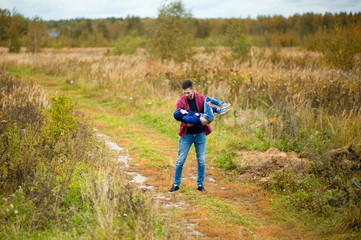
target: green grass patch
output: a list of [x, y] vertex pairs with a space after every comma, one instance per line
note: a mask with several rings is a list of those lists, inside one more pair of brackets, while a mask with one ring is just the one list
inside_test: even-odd
[[340, 223], [342, 222], [343, 216], [342, 212], [337, 212], [337, 211], [332, 214], [325, 216], [319, 215], [318, 213], [312, 212], [308, 210], [295, 207], [292, 203], [291, 197], [286, 195], [276, 200], [271, 201], [274, 212], [274, 216], [275, 220], [284, 222], [291, 226], [299, 224], [302, 222], [305, 226], [309, 230], [327, 238], [328, 237], [334, 239], [360, 239], [361, 235], [361, 231], [351, 231], [345, 232], [340, 229]]
[[241, 208], [234, 205], [233, 203], [218, 199], [210, 194], [200, 194], [195, 188], [191, 188], [184, 185], [182, 185], [180, 191], [184, 193], [188, 199], [198, 206], [202, 210], [210, 212], [210, 216], [217, 222], [222, 222], [222, 224], [241, 225], [248, 231], [249, 231], [251, 227], [259, 225], [259, 220], [257, 224], [257, 220], [250, 216], [247, 216], [241, 213]]

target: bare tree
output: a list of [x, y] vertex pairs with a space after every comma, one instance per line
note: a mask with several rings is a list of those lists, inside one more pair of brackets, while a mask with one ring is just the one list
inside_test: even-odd
[[45, 33], [45, 27], [43, 22], [40, 17], [36, 16], [29, 22], [27, 35], [26, 40], [26, 47], [28, 52], [37, 53], [42, 45]]
[[195, 35], [195, 30], [191, 13], [187, 11], [181, 1], [174, 1], [163, 5], [159, 10], [158, 16], [155, 22], [154, 34], [151, 43], [151, 52], [156, 56], [162, 59], [173, 59], [176, 61], [181, 62], [192, 56], [194, 54], [192, 50], [192, 41]]

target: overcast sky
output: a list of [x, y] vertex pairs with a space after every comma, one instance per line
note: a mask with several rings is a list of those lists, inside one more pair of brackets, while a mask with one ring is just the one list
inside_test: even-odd
[[[0, 8], [5, 8], [11, 10], [15, 8], [18, 12], [26, 17], [30, 18], [38, 16], [45, 20], [54, 20], [76, 18], [94, 18], [117, 17], [125, 17], [129, 15], [144, 17], [156, 17], [160, 6], [164, 3], [164, 0], [54, 0], [0, 0]], [[190, 10], [194, 17], [199, 18], [211, 18], [250, 17], [255, 18], [260, 15], [282, 15], [286, 17], [299, 13], [300, 14], [308, 12], [321, 13], [329, 12], [333, 13], [344, 12], [351, 13], [361, 12], [361, 0], [183, 0], [186, 9]]]

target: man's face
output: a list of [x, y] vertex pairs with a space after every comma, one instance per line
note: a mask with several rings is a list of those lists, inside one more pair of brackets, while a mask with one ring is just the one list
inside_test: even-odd
[[193, 99], [194, 95], [194, 93], [193, 88], [186, 88], [188, 89], [184, 89], [183, 92], [184, 96], [188, 99]]

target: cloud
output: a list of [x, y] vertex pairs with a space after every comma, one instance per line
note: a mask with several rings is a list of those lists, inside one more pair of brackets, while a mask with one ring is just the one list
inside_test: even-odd
[[157, 10], [160, 5], [161, 0], [151, 0], [145, 1], [133, 0], [129, 1], [104, 0], [100, 1], [96, 0], [77, 1], [69, 0], [60, 0], [56, 1], [40, 0], [0, 0], [0, 7], [10, 9], [16, 8], [18, 12], [27, 17], [38, 15], [46, 20], [51, 19], [61, 19], [81, 17], [91, 18], [95, 18], [100, 16], [107, 17], [115, 16], [120, 17], [126, 17], [127, 15], [148, 16], [156, 17]]
[[314, 12], [318, 13], [333, 12], [333, 13], [342, 11], [351, 12], [357, 12], [361, 11], [361, 1], [357, 0], [264, 0], [242, 1], [233, 0], [219, 1], [214, 0], [210, 1], [202, 0], [195, 1], [191, 0], [186, 0], [185, 3], [193, 9], [193, 14], [197, 17], [245, 17], [250, 16], [255, 18], [260, 15], [280, 15], [289, 16], [298, 13]]

